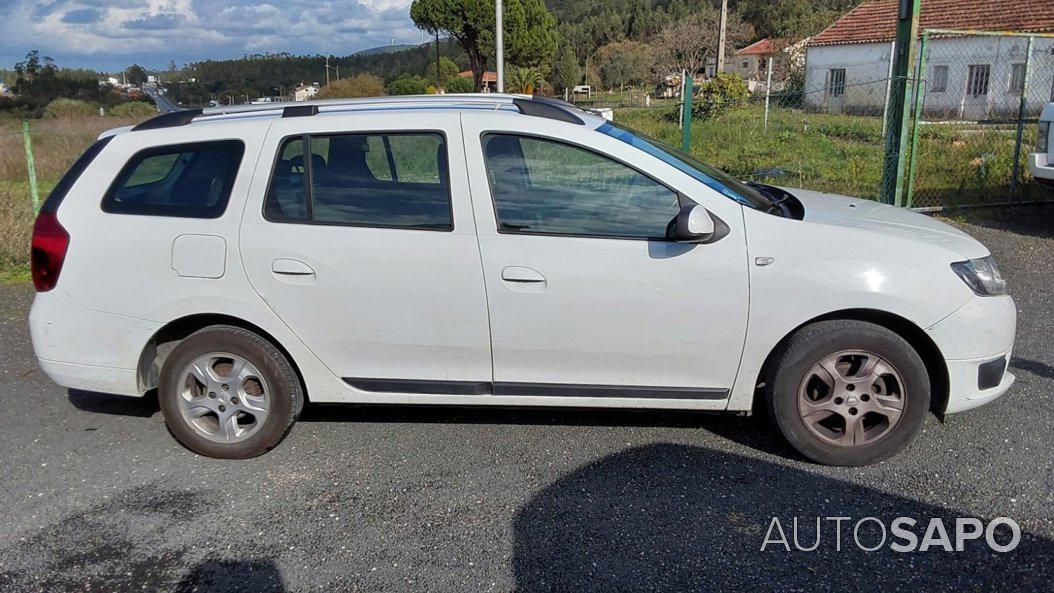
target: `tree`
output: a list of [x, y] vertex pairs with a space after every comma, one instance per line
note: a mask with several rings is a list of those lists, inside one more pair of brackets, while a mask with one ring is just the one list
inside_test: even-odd
[[373, 74], [361, 73], [353, 77], [334, 81], [322, 87], [317, 94], [318, 99], [365, 97], [382, 96], [386, 94], [383, 81]]
[[560, 51], [559, 57], [554, 68], [553, 79], [557, 86], [562, 89], [571, 89], [581, 81], [583, 76], [582, 71], [574, 51], [568, 44], [565, 44]]
[[532, 94], [542, 86], [545, 82], [544, 77], [537, 68], [514, 66], [507, 72], [506, 79], [507, 91], [515, 93]]
[[389, 83], [388, 88], [389, 95], [417, 95], [424, 94], [428, 86], [428, 82], [419, 76], [416, 76], [405, 73], [397, 77]]
[[15, 68], [19, 80], [32, 81], [39, 76], [48, 77], [54, 76], [57, 71], [53, 58], [46, 56], [41, 57], [38, 50], [31, 50], [25, 57], [23, 61], [16, 63]]
[[125, 73], [127, 78], [127, 82], [132, 85], [141, 85], [147, 81], [147, 72], [145, 68], [136, 64], [133, 64], [126, 69]]
[[470, 67], [473, 73], [474, 86], [478, 91], [482, 86], [482, 79], [486, 63], [487, 37], [492, 38], [495, 22], [494, 3], [489, 0], [413, 0], [410, 9], [410, 15], [416, 26], [432, 34], [439, 32], [446, 32], [462, 46], [468, 56]]
[[474, 91], [472, 79], [458, 76], [448, 80], [445, 85], [445, 89], [447, 93], [471, 93]]
[[[682, 19], [676, 20], [660, 32], [654, 44], [657, 64], [663, 70], [660, 74], [684, 70], [694, 76], [705, 68], [708, 62], [716, 57], [720, 11], [710, 5]], [[753, 30], [738, 13], [732, 12], [728, 18], [726, 52], [731, 52], [753, 36]]]
[[556, 54], [560, 38], [553, 15], [547, 10], [542, 0], [506, 0], [504, 23], [505, 37], [504, 41], [506, 58], [511, 65], [537, 69], [543, 73], [548, 71]]
[[[442, 86], [452, 79], [457, 77], [460, 71], [456, 63], [452, 60], [444, 56], [440, 58], [439, 67], [440, 76], [436, 83], [437, 86]], [[435, 72], [434, 63], [430, 69], [431, 73]]]
[[[482, 78], [488, 57], [495, 53], [495, 28], [496, 24], [493, 0], [413, 0], [410, 11], [411, 17], [417, 27], [434, 34], [438, 31], [446, 32], [463, 47], [468, 57], [476, 90], [482, 89]], [[547, 71], [556, 53], [560, 39], [555, 19], [541, 0], [505, 0], [504, 39], [506, 57], [511, 65], [536, 68], [541, 71]]]
[[605, 86], [612, 88], [622, 85], [638, 85], [642, 84], [651, 78], [654, 61], [654, 49], [646, 44], [634, 41], [623, 41], [608, 44], [598, 49], [594, 58], [595, 66]]

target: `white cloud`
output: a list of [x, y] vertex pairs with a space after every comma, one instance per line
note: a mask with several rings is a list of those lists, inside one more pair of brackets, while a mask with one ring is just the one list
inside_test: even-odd
[[238, 0], [222, 2], [211, 0], [53, 0], [39, 3], [31, 0], [5, 0], [0, 6], [5, 32], [0, 38], [0, 61], [13, 62], [33, 48], [54, 57], [60, 65], [97, 65], [105, 67], [133, 62], [161, 65], [172, 59], [181, 62], [239, 56], [245, 53], [271, 52], [345, 54], [390, 42], [407, 42], [423, 39], [408, 16], [410, 0]]

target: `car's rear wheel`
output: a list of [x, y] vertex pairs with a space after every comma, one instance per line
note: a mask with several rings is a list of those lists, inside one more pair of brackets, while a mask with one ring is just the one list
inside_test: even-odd
[[212, 326], [196, 332], [179, 343], [165, 361], [160, 378], [159, 399], [166, 422], [171, 432], [183, 445], [200, 454], [212, 457], [236, 459], [257, 456], [276, 446], [285, 436], [302, 408], [303, 396], [299, 381], [289, 361], [273, 344], [251, 332], [234, 326]]
[[923, 426], [930, 401], [930, 383], [925, 364], [911, 345], [896, 333], [872, 323], [849, 320], [816, 322], [800, 330], [785, 342], [776, 353], [766, 378], [766, 400], [773, 421], [790, 444], [805, 456], [822, 464], [853, 466], [865, 465], [889, 458], [905, 447]]

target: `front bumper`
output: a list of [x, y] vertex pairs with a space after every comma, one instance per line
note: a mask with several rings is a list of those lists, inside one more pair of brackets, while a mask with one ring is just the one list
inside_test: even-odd
[[1030, 153], [1028, 157], [1029, 170], [1034, 179], [1039, 182], [1048, 185], [1054, 186], [1054, 162], [1050, 162], [1050, 158], [1047, 154], [1041, 153]]
[[[973, 297], [966, 305], [926, 330], [944, 356], [948, 372], [949, 386], [948, 400], [943, 413], [948, 414], [969, 410], [994, 400], [1006, 393], [1015, 381], [1015, 376], [1007, 370], [1016, 332], [1016, 305], [1010, 296], [994, 297]], [[996, 360], [1002, 360], [1002, 373], [994, 374], [992, 368]]]

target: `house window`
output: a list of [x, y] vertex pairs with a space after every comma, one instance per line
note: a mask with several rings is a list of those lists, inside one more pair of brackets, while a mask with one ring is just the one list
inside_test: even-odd
[[930, 92], [945, 92], [947, 88], [948, 66], [944, 65], [939, 65], [934, 67], [932, 80], [930, 86]]
[[749, 66], [749, 61], [746, 61], [746, 60], [742, 62], [742, 67], [743, 69], [747, 69]]
[[1023, 92], [1025, 85], [1025, 74], [1026, 72], [1024, 63], [1016, 63], [1012, 65], [1009, 87], [1009, 93], [1019, 94]]
[[838, 69], [831, 69], [829, 70], [827, 91], [828, 95], [835, 97], [843, 95], [845, 91], [846, 71], [843, 67]]
[[974, 97], [985, 96], [988, 94], [989, 81], [990, 77], [990, 65], [970, 65], [968, 71], [967, 90], [967, 94]]

